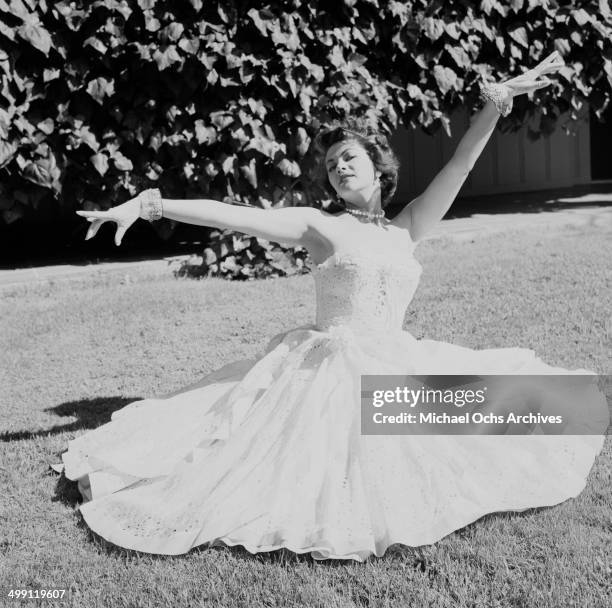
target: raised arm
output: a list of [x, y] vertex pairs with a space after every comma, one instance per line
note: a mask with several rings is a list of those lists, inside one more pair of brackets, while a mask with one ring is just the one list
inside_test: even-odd
[[[460, 141], [452, 158], [436, 176], [424, 192], [408, 204], [393, 220], [393, 224], [408, 230], [413, 241], [418, 241], [442, 218], [450, 207], [493, 132], [500, 115], [496, 105], [488, 100], [481, 110], [473, 117], [469, 128]], [[544, 74], [554, 73], [564, 65], [563, 59], [556, 50], [533, 68], [503, 83], [507, 98], [498, 101], [511, 104], [512, 98], [518, 95], [532, 92], [549, 85], [552, 81], [548, 78], [540, 79]]]
[[460, 141], [453, 156], [432, 181], [425, 191], [402, 210], [393, 220], [393, 224], [409, 230], [412, 240], [417, 242], [434, 226], [440, 221], [450, 207], [489, 139], [500, 116], [493, 102], [489, 101], [473, 118], [469, 128]]

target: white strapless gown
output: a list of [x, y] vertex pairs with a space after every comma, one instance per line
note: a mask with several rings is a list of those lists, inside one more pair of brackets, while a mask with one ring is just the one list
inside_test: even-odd
[[[568, 373], [563, 369], [546, 366], [531, 350], [518, 348], [474, 350], [438, 341], [418, 340], [402, 329], [406, 306], [416, 290], [422, 268], [414, 258], [398, 260], [335, 254], [313, 269], [317, 300], [316, 322], [273, 336], [260, 358], [232, 362], [171, 397], [137, 401], [114, 413], [110, 422], [71, 441], [62, 457], [66, 476], [78, 482], [85, 501], [79, 509], [91, 530], [120, 547], [158, 554], [182, 554], [201, 544], [241, 545], [253, 553], [283, 548], [315, 557], [362, 560], [371, 555], [381, 556], [394, 543], [415, 546], [430, 544], [491, 512], [555, 505], [581, 493], [591, 468], [604, 443], [603, 435], [407, 436], [369, 436], [360, 434], [360, 374], [519, 374]], [[602, 395], [597, 415], [608, 416], [607, 406]]]

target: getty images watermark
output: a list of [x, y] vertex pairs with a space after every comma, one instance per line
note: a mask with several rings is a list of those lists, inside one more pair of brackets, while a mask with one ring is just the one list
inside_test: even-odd
[[480, 376], [438, 375], [427, 376], [361, 375], [361, 432], [365, 435], [437, 435], [441, 434], [468, 435], [548, 434], [553, 435], [603, 435], [611, 432], [612, 377], [589, 374], [547, 375], [484, 375]]

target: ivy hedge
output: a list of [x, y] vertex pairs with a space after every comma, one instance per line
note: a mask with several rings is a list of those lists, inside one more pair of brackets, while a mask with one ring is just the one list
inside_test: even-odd
[[[554, 85], [536, 93], [535, 99], [517, 98], [513, 113], [500, 121], [504, 130], [518, 129], [539, 107], [543, 110], [537, 133], [551, 133], [561, 113], [569, 112], [571, 120], [587, 99], [599, 117], [609, 102], [612, 79], [612, 17], [607, 0], [414, 1], [378, 0], [251, 0], [129, 0], [0, 0], [0, 212], [5, 224], [41, 215], [74, 222], [74, 209], [104, 209], [124, 201], [146, 187], [160, 187], [168, 198], [212, 198], [262, 206], [319, 205], [323, 195], [313, 183], [309, 143], [320, 125], [350, 114], [364, 114], [389, 133], [400, 124], [432, 133], [443, 127], [450, 134], [449, 116], [457, 106], [478, 107], [478, 80], [508, 78], [537, 63], [556, 48], [567, 62]], [[173, 223], [160, 221], [158, 230], [167, 236]]]

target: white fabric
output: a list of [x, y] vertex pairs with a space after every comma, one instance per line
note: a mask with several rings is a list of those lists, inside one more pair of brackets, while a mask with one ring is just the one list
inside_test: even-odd
[[[114, 413], [110, 422], [71, 441], [63, 457], [66, 477], [79, 481], [86, 501], [80, 509], [88, 525], [104, 538], [123, 547], [151, 553], [180, 554], [204, 543], [240, 544], [252, 553], [285, 547], [297, 553], [311, 552], [313, 557], [363, 560], [372, 554], [381, 556], [391, 544], [427, 545], [491, 512], [557, 504], [580, 493], [605, 438], [599, 435], [581, 436], [366, 436], [360, 434], [360, 375], [380, 373], [501, 374], [557, 373], [566, 371], [543, 364], [531, 350], [518, 348], [475, 350], [432, 340], [418, 340], [402, 329], [406, 305], [416, 290], [421, 269], [417, 261], [336, 253], [313, 269], [317, 300], [316, 323], [281, 333], [271, 339], [261, 357], [228, 364], [187, 389], [168, 398], [140, 400]], [[606, 400], [590, 398], [591, 407], [607, 416]]]

